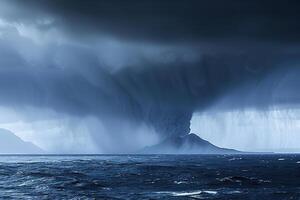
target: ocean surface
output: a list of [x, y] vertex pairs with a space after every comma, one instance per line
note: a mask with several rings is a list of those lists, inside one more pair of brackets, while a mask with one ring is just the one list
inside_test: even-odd
[[300, 199], [300, 155], [272, 154], [268, 155], [84, 155], [77, 155], [19, 156], [0, 156], [0, 199], [119, 199], [244, 199], [271, 200]]

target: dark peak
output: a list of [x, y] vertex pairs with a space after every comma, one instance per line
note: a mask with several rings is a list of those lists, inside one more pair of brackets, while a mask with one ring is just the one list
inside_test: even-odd
[[183, 137], [184, 142], [189, 144], [190, 145], [198, 145], [202, 144], [200, 145], [205, 146], [212, 145], [212, 144], [205, 140], [201, 138], [197, 135], [193, 133], [191, 133]]
[[144, 148], [141, 152], [141, 153], [152, 154], [150, 153], [159, 154], [225, 154], [238, 153], [238, 151], [218, 147], [205, 140], [204, 140], [197, 135], [193, 133], [190, 134], [182, 136], [171, 136], [167, 138], [160, 143], [156, 145]]

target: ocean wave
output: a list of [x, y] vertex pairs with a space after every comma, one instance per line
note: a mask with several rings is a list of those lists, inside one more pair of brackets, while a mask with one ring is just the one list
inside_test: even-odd
[[216, 180], [225, 184], [227, 183], [230, 184], [235, 183], [242, 184], [246, 184], [255, 185], [263, 183], [270, 183], [271, 181], [269, 180], [259, 179], [255, 177], [238, 176], [227, 176], [229, 177], [220, 178], [216, 178]]
[[185, 181], [174, 181], [175, 184], [187, 184], [189, 182]]
[[177, 192], [171, 191], [167, 191], [155, 192], [158, 194], [163, 194], [173, 196], [179, 197], [190, 196], [204, 194], [212, 195], [216, 195], [218, 193], [217, 191], [209, 190], [197, 190], [195, 191], [185, 191]]
[[[133, 155], [127, 163], [126, 156], [119, 160], [115, 160], [109, 157], [105, 160], [92, 157], [90, 160], [76, 156], [73, 161], [52, 162], [48, 160], [66, 160], [66, 157], [60, 158], [51, 156], [44, 162], [18, 163], [1, 163], [0, 168], [0, 199], [99, 199], [213, 199], [272, 199], [274, 195], [280, 199], [300, 199], [299, 186], [299, 172], [300, 156], [284, 155], [285, 159], [292, 162], [277, 161], [284, 156], [280, 155], [257, 156], [253, 155], [249, 156], [241, 155], [243, 161], [227, 162], [230, 157], [202, 156], [156, 156], [155, 161], [151, 157], [143, 156], [139, 157]], [[40, 160], [40, 158], [34, 157], [26, 159], [35, 160]], [[12, 159], [19, 159], [15, 155]], [[21, 157], [19, 161], [25, 159]]]

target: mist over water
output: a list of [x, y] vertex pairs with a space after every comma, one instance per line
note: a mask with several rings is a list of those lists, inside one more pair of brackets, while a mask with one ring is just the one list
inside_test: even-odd
[[[11, 131], [21, 138], [25, 141], [30, 141], [45, 150], [46, 153], [132, 153], [146, 146], [156, 144], [159, 140], [159, 136], [153, 129], [153, 128], [145, 124], [139, 124], [120, 119], [118, 120], [102, 121], [94, 116], [78, 117], [62, 114], [49, 110], [41, 110], [27, 107], [26, 112], [19, 113], [19, 110], [0, 108], [1, 113], [5, 114], [6, 118], [0, 118], [0, 127]], [[44, 119], [34, 120], [30, 119], [30, 113], [35, 113], [35, 117], [41, 114]]]
[[212, 111], [207, 111], [195, 113], [194, 114], [191, 121], [191, 132], [197, 133], [201, 137], [221, 147], [232, 148], [244, 151], [258, 151], [287, 152], [300, 152], [300, 109], [273, 108], [275, 109], [264, 110], [250, 109], [231, 111], [216, 112]]

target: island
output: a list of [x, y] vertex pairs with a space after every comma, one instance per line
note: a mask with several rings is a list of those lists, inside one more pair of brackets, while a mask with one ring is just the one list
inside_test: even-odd
[[233, 149], [221, 148], [216, 146], [205, 140], [201, 138], [197, 135], [193, 133], [192, 133], [182, 136], [175, 136], [169, 137], [164, 140], [158, 144], [151, 146], [146, 147], [139, 152], [139, 153], [144, 154], [234, 154], [243, 153], [241, 152]]

